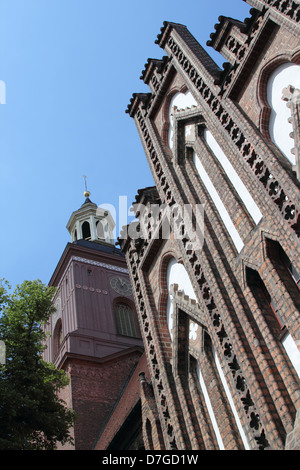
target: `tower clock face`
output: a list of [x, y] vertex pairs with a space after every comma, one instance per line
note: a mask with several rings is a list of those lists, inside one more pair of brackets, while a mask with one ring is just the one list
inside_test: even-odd
[[122, 295], [131, 295], [132, 293], [132, 287], [129, 281], [121, 277], [115, 277], [111, 279], [110, 284], [113, 289], [118, 293]]

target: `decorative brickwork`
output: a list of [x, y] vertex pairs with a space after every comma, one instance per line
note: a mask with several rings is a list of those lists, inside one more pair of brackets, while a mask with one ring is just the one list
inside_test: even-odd
[[286, 447], [287, 450], [300, 450], [300, 413], [298, 412], [296, 417], [294, 430], [287, 436]]
[[[284, 449], [289, 435], [294, 447], [298, 435], [294, 428], [296, 415], [300, 405], [300, 387], [298, 366], [300, 330], [299, 256], [300, 212], [299, 183], [291, 165], [250, 119], [260, 113], [259, 102], [253, 102], [254, 112], [248, 115], [239, 103], [255, 88], [257, 97], [262, 95], [260, 75], [264, 69], [262, 47], [266, 44], [273, 61], [285, 51], [279, 49], [279, 38], [287, 33], [288, 23], [293, 23], [288, 33], [293, 38], [291, 56], [296, 57], [300, 52], [298, 6], [293, 2], [263, 2], [252, 0], [251, 17], [243, 22], [222, 16], [209, 44], [221, 51], [229, 62], [222, 72], [184, 26], [165, 22], [156, 42], [168, 54], [161, 60], [148, 59], [141, 77], [150, 88], [150, 93], [134, 94], [126, 111], [135, 121], [156, 186], [139, 191], [135, 202], [136, 228], [144, 228], [136, 239], [129, 236], [129, 226], [120, 234], [119, 243], [126, 255], [151, 377], [151, 394], [148, 388], [148, 411], [143, 412], [143, 427], [146, 445], [152, 448], [157, 440], [159, 419], [165, 449]], [[261, 219], [254, 220], [241, 193], [241, 188], [233, 185], [230, 170], [224, 168], [204, 138], [205, 129], [210, 131], [260, 211]], [[196, 300], [190, 299], [180, 290], [181, 277], [171, 287], [167, 285], [168, 265], [171, 258], [184, 267]], [[233, 236], [224, 221], [224, 215], [217, 208], [210, 186], [215, 188], [241, 240], [241, 249], [237, 249], [232, 240]], [[195, 104], [187, 109], [170, 108], [171, 100], [179, 94], [192, 97]], [[173, 302], [173, 329], [168, 331], [167, 314], [170, 298]], [[159, 219], [151, 217], [153, 204], [162, 206]], [[172, 229], [167, 239], [161, 236], [167, 219]], [[200, 225], [195, 207], [204, 206], [204, 218]], [[184, 218], [183, 211], [187, 204], [194, 208], [190, 218]], [[194, 161], [195, 154], [201, 164], [198, 168]], [[169, 142], [168, 135], [172, 128], [173, 137]]]
[[293, 87], [290, 85], [283, 90], [283, 95], [282, 100], [287, 101], [287, 105], [291, 112], [290, 122], [292, 123], [293, 129], [292, 136], [294, 140], [294, 147], [291, 152], [295, 155], [295, 170], [298, 178], [300, 181], [300, 90]]
[[287, 18], [298, 24], [300, 23], [300, 7], [299, 3], [293, 0], [249, 0], [251, 1], [244, 0], [253, 5], [259, 7], [262, 5], [265, 5], [275, 10], [275, 12], [285, 16]]

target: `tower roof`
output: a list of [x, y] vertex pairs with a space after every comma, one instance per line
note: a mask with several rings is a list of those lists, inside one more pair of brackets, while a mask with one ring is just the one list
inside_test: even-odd
[[84, 194], [86, 197], [85, 201], [84, 202], [81, 207], [85, 205], [86, 204], [92, 204], [96, 206], [96, 204], [91, 201], [89, 197], [90, 195], [90, 194], [89, 192], [87, 197], [86, 195], [86, 191]]

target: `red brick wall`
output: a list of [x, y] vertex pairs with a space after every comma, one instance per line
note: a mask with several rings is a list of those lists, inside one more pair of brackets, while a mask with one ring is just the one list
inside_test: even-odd
[[[149, 381], [149, 377], [147, 365], [147, 360], [145, 355], [142, 355], [131, 377], [116, 406], [97, 442], [95, 446], [95, 450], [105, 450], [108, 446], [136, 404], [140, 397], [140, 384], [139, 375], [142, 371]], [[128, 430], [129, 434], [130, 430]]]
[[141, 353], [134, 352], [102, 363], [75, 360], [69, 363], [67, 372], [70, 377], [70, 384], [67, 389], [63, 392], [67, 403], [71, 403], [73, 409], [78, 416], [74, 428], [75, 450], [91, 450], [96, 441], [101, 430], [109, 416], [123, 387], [137, 363]]
[[287, 436], [286, 445], [286, 450], [300, 450], [300, 413], [298, 410], [297, 416], [295, 421], [295, 425], [293, 431]]
[[[299, 292], [292, 293], [287, 284], [287, 274], [278, 268], [269, 248], [271, 240], [278, 242], [299, 270], [300, 249], [296, 216], [290, 220], [287, 211], [293, 207], [299, 212], [299, 188], [291, 169], [274, 147], [268, 145], [259, 130], [261, 111], [259, 84], [265, 90], [266, 66], [300, 50], [299, 35], [291, 35], [291, 30], [286, 25], [277, 33], [276, 26], [266, 42], [266, 34], [270, 31], [267, 12], [251, 36], [245, 53], [249, 60], [242, 72], [243, 81], [236, 73], [228, 89], [219, 89], [218, 76], [202, 49], [183, 25], [165, 23], [157, 42], [169, 56], [170, 62], [161, 73], [162, 79], [148, 101], [136, 94], [129, 108], [129, 113], [135, 120], [161, 201], [168, 204], [201, 203], [205, 205], [205, 246], [189, 246], [189, 242], [160, 241], [149, 239], [136, 244], [129, 240], [126, 249], [145, 346], [149, 361], [155, 402], [166, 449], [215, 448], [214, 438], [208, 439], [209, 421], [201, 407], [200, 393], [190, 379], [188, 353], [182, 349], [188, 338], [185, 322], [178, 327], [178, 342], [171, 345], [166, 325], [165, 311], [166, 303], [166, 261], [171, 252], [183, 262], [190, 276], [200, 307], [198, 312], [184, 311], [202, 321], [218, 358], [238, 414], [251, 448], [284, 449], [287, 436], [293, 431], [296, 412], [299, 408], [299, 380], [285, 352], [271, 316], [270, 303], [262, 304], [255, 294], [248, 277], [250, 269], [256, 272], [281, 310], [287, 329], [297, 343], [300, 333]], [[208, 173], [217, 184], [217, 189], [244, 243], [242, 253], [237, 252], [203, 182], [195, 170], [187, 149], [191, 144], [179, 139], [173, 156], [166, 144], [167, 112], [172, 92], [184, 84], [193, 94], [199, 106], [198, 113], [213, 134], [249, 191], [264, 217], [257, 226], [248, 220], [245, 207], [237, 206], [239, 188], [230, 188], [222, 169], [215, 164], [213, 152], [203, 150], [198, 157], [206, 164]], [[241, 448], [241, 442], [230, 421], [230, 407], [226, 408], [226, 401], [219, 399], [222, 387], [217, 392], [212, 359], [199, 348], [199, 359], [208, 383], [212, 402], [218, 416], [219, 427], [226, 449]], [[273, 190], [274, 182], [284, 193], [284, 203], [280, 204]], [[186, 113], [183, 117], [192, 122], [196, 115]], [[147, 421], [149, 429], [154, 429], [153, 418]], [[261, 30], [262, 36], [256, 44], [260, 46], [252, 50]], [[186, 354], [186, 365], [180, 356], [182, 351]], [[176, 365], [180, 360], [183, 369], [178, 372]], [[239, 105], [232, 97], [239, 97]], [[269, 27], [260, 30], [263, 23]]]

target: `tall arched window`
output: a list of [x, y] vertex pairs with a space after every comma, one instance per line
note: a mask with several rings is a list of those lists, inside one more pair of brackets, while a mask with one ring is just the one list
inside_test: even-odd
[[117, 330], [118, 334], [126, 336], [134, 337], [138, 337], [137, 330], [134, 319], [134, 313], [130, 306], [122, 302], [117, 302], [114, 307], [114, 311], [116, 322]]
[[173, 138], [174, 138], [173, 119], [172, 112], [173, 114], [173, 108], [175, 107], [178, 109], [184, 109], [188, 107], [197, 106], [197, 103], [194, 98], [192, 94], [189, 91], [185, 93], [181, 92], [176, 93], [172, 98], [169, 107], [169, 128], [168, 141], [170, 149], [173, 150], [174, 145]]
[[[229, 388], [218, 358], [210, 339], [208, 340], [208, 334], [204, 335], [204, 330], [201, 330], [200, 336], [205, 339], [204, 348], [200, 347], [198, 342], [197, 357], [193, 361], [196, 366], [194, 371], [201, 391], [201, 396], [207, 410], [218, 445], [220, 449], [224, 446], [222, 439], [221, 433], [225, 433], [224, 423], [218, 417], [218, 411], [226, 402], [226, 419], [231, 420], [231, 430], [235, 429], [234, 433], [239, 431], [239, 445], [243, 442], [245, 449], [249, 448], [247, 440]], [[167, 269], [167, 285], [169, 293], [167, 301], [167, 320], [172, 342], [174, 343], [174, 335], [179, 334], [173, 331], [174, 325], [174, 313], [177, 315], [173, 300], [177, 300], [170, 294], [172, 284], [178, 284], [178, 290], [182, 292], [191, 299], [197, 299], [188, 274], [184, 266], [172, 258], [169, 262]], [[211, 384], [218, 384], [219, 395], [212, 391]], [[198, 399], [191, 390], [192, 400], [196, 403]], [[191, 331], [191, 323], [190, 321], [189, 342], [193, 334]], [[179, 332], [179, 327], [177, 323], [177, 329]], [[184, 309], [178, 309], [184, 312]], [[207, 352], [210, 347], [210, 353]], [[190, 355], [190, 361], [192, 356]]]
[[82, 231], [83, 239], [85, 239], [87, 240], [91, 238], [91, 233], [90, 226], [89, 222], [85, 221], [82, 225]]
[[104, 228], [102, 220], [97, 220], [96, 224], [96, 228], [97, 234], [98, 239], [103, 240], [105, 238], [104, 233]]

